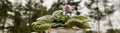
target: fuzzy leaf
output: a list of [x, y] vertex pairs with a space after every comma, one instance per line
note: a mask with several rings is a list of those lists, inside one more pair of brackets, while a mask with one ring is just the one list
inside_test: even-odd
[[84, 29], [86, 29], [90, 28], [89, 24], [86, 22], [82, 22], [84, 21], [74, 18], [72, 18], [68, 20], [65, 24], [66, 27], [68, 28], [72, 28], [74, 26]]
[[53, 14], [52, 15], [56, 17], [58, 17], [62, 16], [62, 12], [64, 11], [61, 10], [60, 10], [53, 12]]
[[46, 15], [41, 17], [40, 17], [36, 20], [40, 21], [49, 22], [53, 22], [54, 21], [54, 17], [51, 15]]
[[52, 28], [63, 27], [64, 27], [64, 24], [60, 23], [54, 23], [52, 26]]
[[75, 18], [83, 21], [84, 22], [88, 22], [88, 18], [83, 16], [74, 16], [71, 18]]
[[33, 26], [34, 30], [41, 31], [47, 30], [52, 28], [53, 23], [46, 23], [44, 24]]
[[61, 14], [63, 13], [63, 10], [60, 10], [56, 11], [52, 14], [54, 17], [56, 21], [54, 22], [58, 22], [63, 23], [67, 21], [69, 17], [65, 15]]

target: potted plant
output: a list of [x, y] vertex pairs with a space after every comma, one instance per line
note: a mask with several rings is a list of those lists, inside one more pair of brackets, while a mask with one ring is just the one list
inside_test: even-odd
[[52, 13], [54, 14], [51, 15], [47, 15], [40, 17], [34, 22], [32, 23], [34, 30], [39, 31], [43, 31], [52, 29], [56, 29], [60, 28], [61, 29], [60, 27], [62, 27], [62, 29], [86, 29], [90, 28], [89, 24], [86, 22], [88, 22], [88, 18], [87, 17], [78, 15], [74, 16], [70, 16], [66, 15], [70, 12], [67, 11], [67, 12], [64, 10], [59, 10]]

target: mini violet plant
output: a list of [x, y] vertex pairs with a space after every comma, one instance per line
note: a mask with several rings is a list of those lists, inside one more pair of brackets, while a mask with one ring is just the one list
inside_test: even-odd
[[40, 17], [34, 22], [32, 23], [33, 27], [33, 29], [38, 31], [42, 31], [50, 29], [58, 28], [58, 27], [71, 28], [76, 27], [80, 29], [86, 29], [90, 28], [89, 24], [86, 22], [88, 22], [88, 18], [84, 16], [76, 15], [78, 16], [73, 16], [71, 17], [66, 14], [63, 14], [63, 12], [69, 13], [70, 12], [73, 10], [72, 6], [68, 5], [64, 5], [66, 6], [63, 6], [63, 10], [58, 10], [52, 13], [54, 14], [50, 15], [47, 15]]

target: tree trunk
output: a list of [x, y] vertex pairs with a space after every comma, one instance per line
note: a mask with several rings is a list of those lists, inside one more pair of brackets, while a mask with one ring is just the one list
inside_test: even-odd
[[32, 22], [30, 17], [31, 17], [30, 13], [31, 15], [31, 11], [29, 14], [28, 24], [29, 23], [28, 33], [31, 33], [32, 29], [32, 24], [31, 26]]
[[108, 21], [111, 28], [112, 29], [113, 29], [112, 20], [111, 22], [110, 17], [108, 17], [109, 20]]
[[5, 27], [6, 19], [4, 16], [3, 24], [3, 28], [2, 33], [6, 32], [4, 31]]
[[98, 24], [98, 33], [100, 33], [100, 22], [101, 21], [97, 20]]
[[87, 30], [83, 29], [83, 33], [86, 33], [86, 31]]
[[97, 9], [96, 7], [97, 15], [97, 20], [98, 24], [97, 29], [98, 27], [98, 33], [100, 33], [100, 22], [101, 16], [98, 6], [99, 5], [98, 2], [100, 1], [96, 0]]
[[41, 4], [40, 5], [41, 9], [40, 7], [40, 15], [43, 16], [43, 0], [40, 0]]
[[15, 32], [14, 30], [13, 33], [17, 33], [18, 31], [17, 32], [18, 28], [17, 30], [17, 24], [18, 23], [14, 22], [14, 28]]

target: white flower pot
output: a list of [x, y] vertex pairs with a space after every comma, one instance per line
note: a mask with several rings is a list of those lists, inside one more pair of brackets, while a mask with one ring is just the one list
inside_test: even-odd
[[47, 30], [48, 32], [46, 33], [82, 33], [84, 31], [80, 30], [72, 29], [60, 28], [57, 28], [53, 29]]

